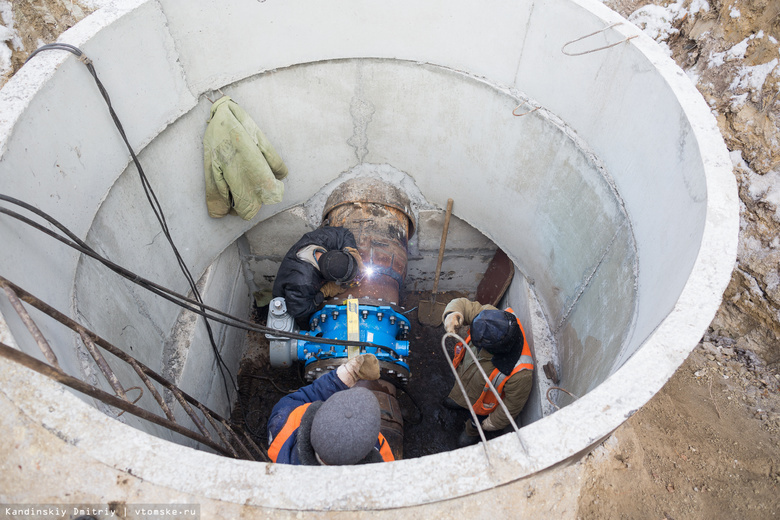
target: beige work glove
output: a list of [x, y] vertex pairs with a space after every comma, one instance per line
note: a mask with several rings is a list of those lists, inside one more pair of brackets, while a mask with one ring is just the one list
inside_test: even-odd
[[343, 288], [339, 284], [334, 281], [328, 281], [318, 290], [323, 293], [325, 299], [327, 299], [337, 295], [343, 291]]
[[376, 357], [372, 354], [363, 354], [352, 358], [346, 363], [338, 367], [337, 372], [338, 378], [349, 387], [353, 387], [359, 380], [375, 380], [379, 379], [380, 375], [379, 363]]
[[358, 269], [358, 273], [362, 273], [364, 269], [364, 265], [360, 254], [357, 249], [351, 247], [347, 247], [343, 249], [354, 258], [357, 264]]
[[444, 322], [444, 327], [446, 332], [451, 333], [457, 333], [458, 329], [463, 325], [464, 317], [460, 312], [451, 312], [445, 317]]
[[481, 426], [484, 431], [495, 431], [499, 429], [494, 425], [493, 424], [491, 420], [492, 418], [492, 414], [482, 421]]

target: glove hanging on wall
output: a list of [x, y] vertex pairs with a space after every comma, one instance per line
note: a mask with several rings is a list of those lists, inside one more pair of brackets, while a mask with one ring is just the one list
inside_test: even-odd
[[206, 200], [209, 216], [219, 218], [229, 213], [237, 214], [246, 220], [253, 219], [263, 204], [279, 203], [283, 198], [284, 184], [280, 181], [288, 175], [288, 169], [267, 138], [243, 109], [228, 96], [224, 96], [212, 104], [210, 118], [203, 138], [204, 150], [204, 166], [206, 186]]

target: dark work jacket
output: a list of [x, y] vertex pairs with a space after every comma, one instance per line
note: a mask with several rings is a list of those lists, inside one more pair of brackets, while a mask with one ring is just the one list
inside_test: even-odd
[[308, 317], [324, 301], [324, 296], [319, 290], [325, 281], [319, 270], [309, 263], [302, 260], [296, 256], [298, 251], [306, 246], [313, 245], [321, 246], [327, 250], [338, 250], [348, 247], [356, 248], [356, 242], [351, 231], [345, 228], [325, 226], [307, 233], [287, 252], [279, 268], [273, 287], [273, 297], [284, 297], [288, 311], [294, 318]]
[[[336, 370], [332, 370], [312, 383], [282, 398], [272, 409], [268, 424], [269, 455], [273, 462], [296, 465], [319, 465], [310, 441], [311, 427], [314, 415], [325, 400], [336, 392], [350, 388], [338, 378]], [[359, 463], [371, 463], [384, 461], [380, 451], [383, 447], [381, 443], [386, 442], [381, 434], [374, 449]], [[284, 431], [291, 414], [299, 407], [311, 403], [305, 411], [299, 426], [291, 425]], [[280, 438], [281, 446], [274, 445], [274, 441], [279, 434], [286, 436]], [[389, 446], [385, 449], [389, 452]]]

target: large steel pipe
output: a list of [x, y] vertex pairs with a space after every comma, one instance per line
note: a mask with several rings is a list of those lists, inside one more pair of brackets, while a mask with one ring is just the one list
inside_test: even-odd
[[359, 285], [348, 290], [352, 296], [368, 303], [388, 302], [392, 305], [398, 305], [407, 267], [407, 251], [408, 241], [414, 233], [415, 223], [408, 197], [397, 187], [375, 178], [357, 178], [345, 182], [336, 188], [327, 199], [323, 212], [323, 218], [332, 226], [346, 227], [353, 232], [367, 272]]

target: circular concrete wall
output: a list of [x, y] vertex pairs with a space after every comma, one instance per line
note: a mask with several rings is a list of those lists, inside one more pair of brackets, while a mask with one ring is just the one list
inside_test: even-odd
[[[736, 188], [725, 148], [706, 105], [682, 72], [648, 39], [598, 2], [493, 2], [488, 8], [468, 2], [396, 2], [389, 6], [324, 2], [273, 3], [113, 1], [63, 35], [62, 40], [80, 47], [91, 58], [162, 203], [173, 235], [195, 276], [211, 271], [217, 305], [238, 312], [248, 304], [231, 244], [252, 226], [282, 211], [315, 201], [355, 171], [400, 172], [399, 184], [410, 183], [433, 206], [455, 199], [455, 213], [507, 251], [536, 294], [559, 349], [565, 386], [582, 397], [560, 411], [522, 428], [523, 450], [513, 434], [489, 442], [490, 465], [481, 446], [369, 468], [299, 468], [226, 459], [161, 440], [109, 418], [51, 382], [4, 361], [0, 365], [2, 406], [10, 420], [3, 426], [24, 448], [4, 455], [23, 469], [43, 451], [48, 460], [86, 459], [98, 467], [94, 474], [117, 480], [97, 496], [146, 496], [162, 501], [186, 499], [268, 510], [348, 510], [410, 508], [483, 494], [533, 481], [556, 464], [575, 459], [622, 423], [660, 389], [698, 341], [717, 308], [735, 259], [738, 218]], [[46, 210], [116, 262], [183, 293], [186, 286], [149, 212], [133, 166], [83, 65], [66, 53], [46, 52], [35, 57], [0, 92], [0, 175], [4, 192]], [[166, 370], [164, 350], [198, 343], [198, 332], [175, 330], [179, 311], [115, 279], [70, 251], [5, 219], [1, 221], [3, 275], [60, 309], [65, 310], [154, 369]], [[203, 198], [202, 135], [216, 88], [236, 99], [259, 123], [291, 169], [282, 204], [264, 207], [253, 221], [208, 218]], [[196, 356], [175, 375], [189, 391], [211, 404], [219, 386], [207, 359]], [[41, 318], [41, 325], [69, 374], [84, 374], [75, 339]], [[0, 301], [3, 339], [36, 356], [37, 350], [6, 301]], [[43, 498], [31, 470], [19, 469], [19, 477], [4, 483], [8, 500]], [[574, 57], [560, 52], [565, 43], [618, 22], [624, 23], [566, 48], [582, 52], [633, 37], [611, 48]], [[520, 102], [541, 109], [519, 118], [511, 113]], [[78, 482], [88, 488], [92, 476]], [[128, 489], [118, 485], [128, 475]]]

